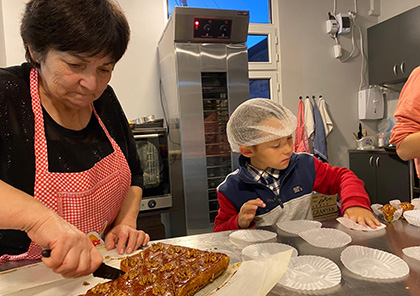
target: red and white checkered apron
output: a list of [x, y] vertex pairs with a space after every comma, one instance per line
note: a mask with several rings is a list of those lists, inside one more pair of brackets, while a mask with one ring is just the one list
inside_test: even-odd
[[[111, 137], [92, 105], [93, 111], [105, 133], [112, 145], [114, 152], [95, 164], [92, 168], [86, 171], [74, 173], [56, 173], [48, 171], [47, 143], [45, 135], [43, 115], [38, 92], [38, 73], [37, 69], [32, 69], [30, 75], [30, 84], [32, 100], [32, 107], [35, 118], [35, 178], [34, 197], [41, 201], [44, 205], [58, 213], [63, 218], [85, 233], [92, 231], [100, 233], [104, 230], [104, 225], [111, 225], [117, 215], [131, 184], [131, 172], [125, 157], [118, 145]], [[0, 259], [0, 264], [8, 260], [31, 259], [41, 259], [41, 247], [32, 241], [27, 252], [19, 255], [3, 255]]]

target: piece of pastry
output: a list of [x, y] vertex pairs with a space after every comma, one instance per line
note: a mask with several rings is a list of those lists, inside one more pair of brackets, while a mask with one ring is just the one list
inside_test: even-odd
[[185, 247], [161, 243], [157, 243], [135, 255], [128, 257], [121, 261], [120, 268], [127, 273], [114, 280], [97, 285], [84, 294], [87, 296], [129, 296], [133, 295], [156, 296], [191, 296], [222, 274], [227, 268], [229, 264], [229, 258], [226, 254], [215, 252], [206, 251]]
[[393, 219], [394, 212], [396, 211], [396, 207], [395, 209], [391, 204], [385, 204], [385, 205], [379, 208], [379, 209], [384, 215], [384, 217], [387, 222], [391, 222]]
[[410, 210], [414, 210], [414, 205], [413, 205], [409, 202], [403, 202], [398, 205], [403, 209], [403, 214], [406, 211]]

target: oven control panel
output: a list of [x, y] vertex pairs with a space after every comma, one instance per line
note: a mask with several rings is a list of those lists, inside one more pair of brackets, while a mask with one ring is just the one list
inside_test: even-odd
[[232, 19], [226, 19], [204, 18], [194, 18], [194, 38], [223, 39], [230, 39], [232, 23]]
[[172, 198], [170, 194], [167, 195], [150, 197], [151, 198], [146, 197], [142, 199], [141, 204], [140, 211], [144, 211], [151, 210], [166, 208], [172, 207]]

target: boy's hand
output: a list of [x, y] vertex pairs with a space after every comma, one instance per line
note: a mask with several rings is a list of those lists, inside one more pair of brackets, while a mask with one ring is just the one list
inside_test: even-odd
[[243, 229], [248, 228], [251, 223], [255, 217], [256, 211], [259, 207], [263, 207], [263, 209], [266, 205], [260, 198], [256, 198], [258, 199], [250, 200], [244, 204], [242, 206], [238, 215], [238, 226]]
[[346, 209], [343, 216], [350, 219], [359, 224], [363, 226], [368, 226], [373, 229], [376, 229], [376, 227], [381, 225], [381, 224], [374, 216], [371, 211], [365, 208], [359, 207], [351, 207]]

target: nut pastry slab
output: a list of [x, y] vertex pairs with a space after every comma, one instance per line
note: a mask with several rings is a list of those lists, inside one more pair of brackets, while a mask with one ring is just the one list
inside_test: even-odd
[[135, 255], [127, 257], [121, 261], [120, 265], [120, 269], [126, 272], [137, 265], [141, 265], [145, 262], [150, 262], [153, 266], [155, 261], [159, 261], [164, 264], [165, 263], [171, 261], [181, 255], [189, 251], [194, 249], [190, 248], [184, 247], [174, 245], [159, 243], [157, 243]]
[[121, 262], [121, 267], [126, 273], [115, 280], [97, 285], [88, 291], [85, 295], [90, 296], [129, 296], [133, 295], [156, 296], [189, 296], [193, 295], [202, 288], [211, 282], [225, 271], [229, 264], [229, 257], [223, 253], [212, 252], [167, 244], [157, 243], [147, 249], [136, 255], [128, 257]]

